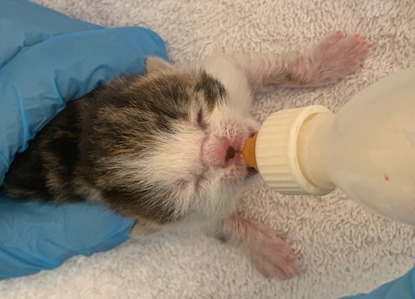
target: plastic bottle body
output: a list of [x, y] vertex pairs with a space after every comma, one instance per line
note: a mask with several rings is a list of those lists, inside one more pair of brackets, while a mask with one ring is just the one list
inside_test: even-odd
[[284, 194], [311, 194], [320, 195], [328, 193], [337, 186], [343, 190], [351, 199], [387, 217], [415, 226], [415, 68], [398, 72], [383, 79], [357, 94], [335, 115], [322, 106], [314, 106], [278, 111], [266, 119], [258, 134], [256, 144], [256, 160], [259, 172], [271, 187]]
[[415, 225], [415, 68], [398, 72], [378, 82], [359, 93], [338, 112], [327, 136], [325, 154], [321, 164], [327, 171], [327, 175], [335, 185], [339, 187], [353, 200], [385, 216], [410, 224]]

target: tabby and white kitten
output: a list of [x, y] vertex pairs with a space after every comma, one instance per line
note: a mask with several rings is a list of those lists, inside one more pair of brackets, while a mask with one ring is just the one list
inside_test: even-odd
[[271, 84], [291, 87], [302, 86], [317, 86], [331, 83], [358, 69], [369, 48], [369, 44], [360, 35], [346, 35], [338, 31], [322, 41], [309, 53], [287, 58], [273, 54], [256, 54], [212, 57], [202, 62], [178, 68], [155, 57], [146, 58], [145, 74], [118, 78], [78, 100], [69, 103], [66, 109], [40, 131], [24, 153], [17, 154], [5, 178], [3, 190], [8, 196], [21, 199], [38, 200], [59, 204], [85, 200], [103, 203], [109, 208], [136, 221], [133, 233], [146, 234], [182, 223], [200, 223], [204, 227], [212, 227], [216, 236], [240, 244], [248, 254], [256, 268], [266, 277], [290, 278], [299, 272], [292, 249], [267, 226], [235, 214], [238, 197], [245, 186], [256, 177], [254, 170], [247, 168], [241, 156], [241, 148], [245, 140], [258, 130], [259, 124], [252, 117], [250, 111], [253, 91], [258, 87]]

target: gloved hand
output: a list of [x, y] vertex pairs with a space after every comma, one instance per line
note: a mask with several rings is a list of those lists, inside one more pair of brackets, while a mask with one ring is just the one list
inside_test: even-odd
[[382, 285], [371, 292], [366, 294], [359, 294], [352, 296], [343, 297], [340, 299], [415, 299], [415, 267], [407, 273], [401, 277], [389, 282]]
[[[69, 18], [57, 12], [23, 0], [0, 0], [0, 185], [16, 152], [24, 151], [27, 147], [30, 139], [34, 138], [37, 132], [63, 109], [68, 101], [81, 97], [100, 85], [120, 74], [129, 74], [143, 71], [144, 57], [151, 55], [167, 59], [166, 49], [162, 40], [156, 33], [144, 28], [136, 27], [107, 29], [78, 20]], [[97, 251], [108, 250], [128, 238], [128, 232], [132, 225], [132, 221], [108, 211], [102, 206], [84, 202], [75, 204], [60, 206], [13, 200], [0, 196], [0, 279], [34, 273], [42, 269], [49, 269], [59, 266], [64, 260], [76, 254], [89, 255]]]

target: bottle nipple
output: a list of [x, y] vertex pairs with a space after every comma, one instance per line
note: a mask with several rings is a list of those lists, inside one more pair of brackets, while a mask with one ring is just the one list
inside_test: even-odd
[[244, 144], [241, 152], [247, 166], [255, 168], [258, 172], [258, 165], [257, 167], [255, 148], [257, 136], [258, 133], [255, 133], [255, 135], [247, 139]]

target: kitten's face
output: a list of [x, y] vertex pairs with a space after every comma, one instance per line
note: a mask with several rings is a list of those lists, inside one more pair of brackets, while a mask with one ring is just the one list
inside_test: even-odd
[[172, 211], [174, 216], [181, 217], [193, 211], [211, 216], [228, 212], [234, 208], [235, 198], [248, 183], [254, 172], [246, 167], [240, 152], [244, 142], [258, 129], [258, 124], [251, 118], [246, 116], [236, 108], [229, 105], [229, 95], [222, 84], [202, 71], [181, 71], [165, 70], [148, 74], [130, 85], [128, 91], [137, 103], [137, 107], [128, 107], [124, 114], [131, 114], [135, 121], [134, 127], [129, 123], [130, 137], [126, 137], [119, 155], [112, 156], [111, 160], [105, 162], [115, 165], [122, 177], [131, 184], [145, 190], [145, 195], [152, 198], [157, 206], [161, 205], [166, 210]]

